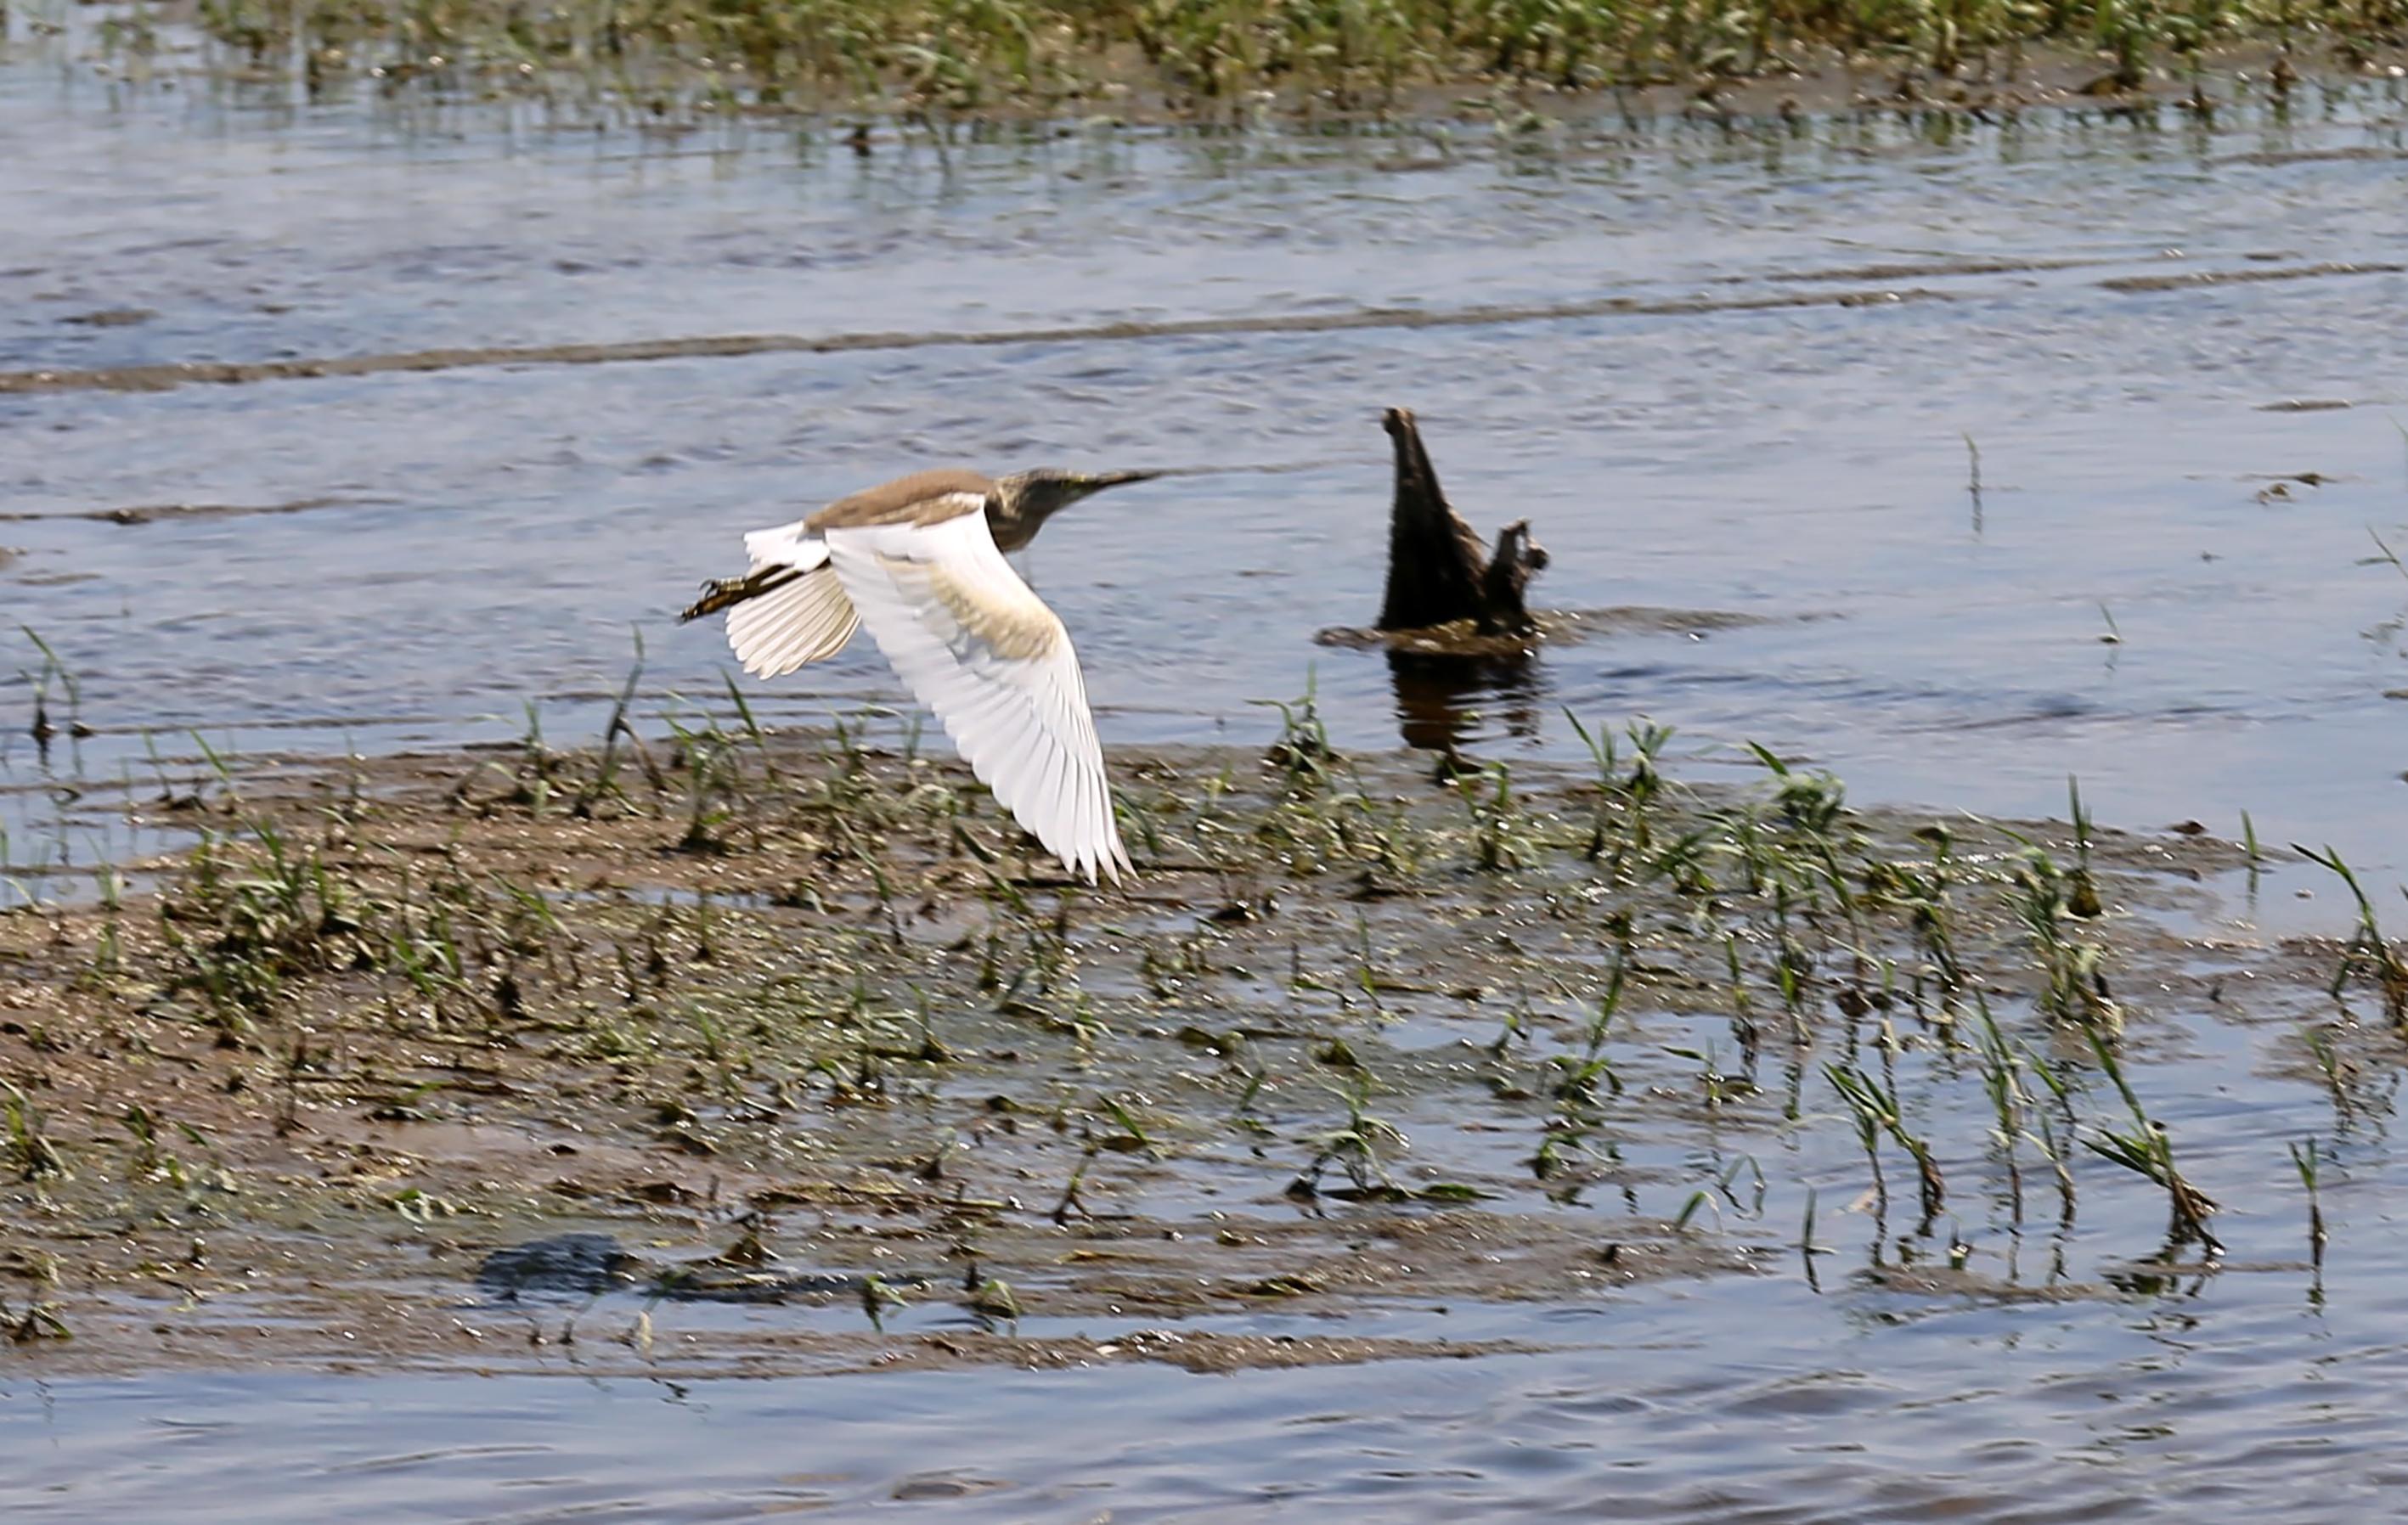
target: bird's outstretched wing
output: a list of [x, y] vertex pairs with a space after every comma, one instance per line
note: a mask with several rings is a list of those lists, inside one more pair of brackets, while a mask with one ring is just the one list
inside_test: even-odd
[[749, 534], [744, 537], [754, 566], [745, 581], [766, 583], [763, 591], [728, 606], [726, 625], [731, 647], [748, 673], [771, 678], [835, 654], [850, 640], [858, 620], [833, 567], [825, 543], [796, 524]]
[[962, 513], [939, 522], [831, 528], [825, 534], [834, 566], [861, 619], [901, 677], [937, 715], [975, 774], [1025, 827], [1078, 875], [1115, 878], [1131, 870], [1112, 816], [1109, 787], [1076, 654], [1062, 622], [1014, 573], [994, 543], [980, 500], [971, 499]]

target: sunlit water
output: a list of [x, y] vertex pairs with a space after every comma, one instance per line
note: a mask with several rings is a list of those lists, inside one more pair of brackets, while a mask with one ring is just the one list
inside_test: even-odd
[[1567, 1347], [1545, 1354], [1202, 1376], [1160, 1368], [865, 1375], [782, 1381], [184, 1375], [117, 1381], [0, 1379], [0, 1503], [23, 1520], [612, 1519], [702, 1522], [821, 1509], [852, 1518], [880, 1505], [941, 1520], [1312, 1519], [1334, 1508], [1384, 1520], [1598, 1518], [1701, 1521], [2218, 1519], [2242, 1507], [2271, 1521], [2377, 1518], [2408, 1476], [2395, 1395], [2408, 1370], [2395, 1292], [2371, 1264], [2317, 1316], [2291, 1278], [2229, 1274], [2200, 1295], [2003, 1307], [1859, 1291], [1818, 1299], [1795, 1276], [1675, 1289], [1627, 1303], [1487, 1319]]
[[[2397, 104], [2377, 93], [2214, 135], [2060, 123], [1921, 143], [1894, 126], [1731, 142], [1702, 129], [1582, 129], [1500, 161], [1481, 138], [1204, 142], [1138, 131], [852, 152], [774, 126], [681, 135], [506, 130], [488, 115], [272, 110], [194, 90], [124, 92], [27, 59], [0, 68], [0, 203], [41, 210], [0, 234], [0, 370], [756, 333], [929, 333], [1358, 308], [1898, 291], [1940, 298], [1499, 324], [956, 346], [0, 397], [0, 603], [57, 651], [93, 735], [39, 760], [24, 730], [40, 654], [20, 644], [0, 763], [10, 785], [150, 777], [146, 747], [323, 751], [516, 735], [532, 697], [556, 742], [594, 734], [643, 636], [647, 715], [722, 691], [722, 644], [665, 618], [754, 527], [921, 463], [1283, 466], [1125, 490], [1059, 520], [1026, 563], [1078, 638], [1108, 746], [1268, 735], [1263, 708], [1312, 684], [1341, 747], [1454, 731], [1483, 755], [1572, 754], [1563, 711], [1675, 723], [1693, 752], [1731, 757], [1748, 738], [1840, 771], [1862, 798], [2014, 813], [2058, 810], [2071, 773], [2102, 820], [2335, 843], [2386, 885], [2408, 863], [2402, 578], [2376, 540], [2408, 552], [2408, 276], [2380, 272], [2141, 291], [2104, 280], [2396, 261], [2408, 242]], [[1821, 1190], [1821, 1290], [1778, 1252], [1761, 1276], [1655, 1289], [1588, 1306], [1393, 1312], [1416, 1328], [1566, 1346], [1548, 1354], [1207, 1377], [1157, 1369], [734, 1382], [258, 1375], [44, 1382], [0, 1366], [0, 1502], [12, 1518], [710, 1519], [889, 1502], [934, 1518], [1594, 1517], [1702, 1520], [2040, 1519], [2372, 1516], [2403, 1481], [2400, 1180], [2380, 1127], [2341, 1132], [2318, 1091], [2263, 1075], [2281, 1034], [2202, 1021], [2150, 1080], [2245, 1270], [2028, 1305], [1882, 1291], [1861, 1282], [1860, 1161], [1784, 1137], [1663, 1139], [1666, 1159], [1763, 1156], [1773, 1191], [1715, 1210], [1777, 1250]], [[1554, 555], [1541, 602], [1745, 613], [1757, 626], [1598, 637], [1406, 717], [1384, 659], [1311, 641], [1374, 612], [1383, 571], [1386, 404], [1412, 406], [1455, 502], [1484, 529], [1526, 515]], [[754, 696], [781, 720], [900, 698], [867, 645]], [[2325, 1188], [2335, 1253], [2318, 1278], [2284, 1140], [2322, 1135], [2338, 1153]], [[140, 846], [41, 826], [56, 793], [6, 795], [17, 864]], [[98, 522], [97, 509], [319, 501], [296, 513]], [[2278, 874], [2269, 910], [2329, 923], [2311, 875]], [[1995, 1183], [1971, 1194], [1984, 1273], [2002, 1276]], [[2077, 1281], [2157, 1247], [2083, 1245]], [[1984, 1171], [1977, 1119], [1945, 1163], [1960, 1180]], [[2016, 1275], [2044, 1283], [2051, 1247], [2033, 1228]]]
[[[715, 694], [726, 655], [714, 632], [666, 618], [756, 526], [921, 463], [1309, 464], [1301, 471], [1184, 478], [1094, 500], [1051, 529], [1027, 566], [1078, 637], [1108, 743], [1255, 736], [1312, 674], [1341, 745], [1392, 743], [1398, 705], [1384, 659], [1310, 643], [1377, 607], [1389, 475], [1380, 406], [1414, 406], [1453, 497], [1483, 529], [1526, 515], [1553, 553], [1544, 603], [1736, 611], [1774, 622], [1707, 635], [1627, 635], [1549, 651], [1507, 691], [1467, 694], [1461, 734], [1481, 751], [1577, 748], [1559, 710], [1672, 722], [1700, 748], [1755, 739], [1834, 767], [1866, 797], [1987, 810], [2049, 810], [2077, 772], [2101, 819], [2143, 826], [2184, 819], [2337, 843], [2396, 867], [2402, 806], [2402, 574], [2366, 559], [2408, 541], [2408, 443], [2401, 430], [2408, 275], [2375, 273], [2136, 292], [2101, 280], [2395, 260], [2408, 240], [2397, 158], [2268, 159], [2397, 141], [2384, 97], [2205, 137], [2118, 125], [1976, 132], [1947, 148], [1846, 125], [1765, 144], [1665, 127], [1650, 146], [1601, 127], [1500, 164], [1483, 143], [1211, 141], [1097, 131], [1005, 145], [882, 145], [868, 158], [771, 126], [713, 128], [681, 138], [502, 132], [471, 113], [392, 121], [346, 107], [297, 117], [168, 93], [112, 95], [31, 66], [0, 72], [0, 125], [45, 147], [0, 164], [0, 191], [44, 215], [7, 235], [0, 264], [0, 368], [24, 369], [747, 333], [956, 332], [1182, 317], [1511, 303], [1923, 291], [1949, 299], [1426, 329], [1256, 334], [453, 372], [0, 398], [1, 529], [9, 617], [41, 633], [81, 683], [87, 771], [117, 777], [144, 731], [319, 750], [516, 733], [537, 697], [559, 740], [589, 734], [643, 634], [652, 693]], [[790, 716], [899, 696], [868, 643], [756, 696]], [[329, 499], [307, 513], [120, 525], [55, 516], [150, 505], [277, 505]], [[2081, 263], [2024, 272], [1795, 280], [1788, 276], [1963, 260]], [[36, 762], [12, 716], [6, 765], [27, 780]], [[2258, 501], [2277, 473], [2330, 478]], [[121, 308], [155, 314], [117, 327], [70, 321]]]

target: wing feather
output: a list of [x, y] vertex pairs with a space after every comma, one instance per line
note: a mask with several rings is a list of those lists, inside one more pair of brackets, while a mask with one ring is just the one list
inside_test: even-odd
[[803, 568], [824, 563], [826, 558], [824, 546], [816, 533], [810, 530], [807, 519], [767, 529], [747, 532], [744, 538], [747, 552], [756, 567], [767, 565], [792, 565]]
[[832, 656], [849, 641], [857, 624], [857, 616], [831, 563], [824, 542], [796, 534], [797, 525], [751, 533], [745, 537], [755, 573], [775, 566], [793, 567], [803, 575], [763, 594], [730, 606], [725, 621], [731, 647], [747, 671], [762, 677], [777, 677], [808, 663]]
[[901, 677], [936, 714], [976, 775], [1026, 829], [1079, 876], [1118, 879], [1130, 866], [1112, 819], [1109, 784], [1075, 652], [1063, 624], [1014, 573], [995, 545], [977, 499], [968, 499], [962, 513], [939, 522], [829, 527], [824, 543], [850, 603]]

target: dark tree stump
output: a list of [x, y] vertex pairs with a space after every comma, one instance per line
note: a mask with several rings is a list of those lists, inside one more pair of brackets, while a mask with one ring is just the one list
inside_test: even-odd
[[1526, 520], [1512, 522], [1499, 533], [1493, 551], [1484, 551], [1476, 534], [1446, 501], [1410, 409], [1387, 408], [1382, 420], [1395, 446], [1395, 483], [1387, 583], [1377, 629], [1387, 633], [1468, 622], [1482, 635], [1527, 636], [1538, 629], [1525, 601], [1528, 581], [1547, 562], [1547, 552], [1530, 537]]

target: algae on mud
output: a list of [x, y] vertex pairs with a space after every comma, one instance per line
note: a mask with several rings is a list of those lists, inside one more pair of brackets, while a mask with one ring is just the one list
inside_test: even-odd
[[[1307, 702], [1273, 747], [1116, 759], [1138, 886], [1108, 894], [1037, 872], [986, 797], [952, 763], [701, 718], [578, 753], [545, 746], [311, 767], [203, 768], [164, 801], [198, 844], [137, 870], [150, 889], [0, 917], [7, 1322], [37, 1361], [110, 1367], [183, 1361], [538, 1362], [585, 1317], [623, 1337], [584, 1343], [580, 1362], [758, 1372], [881, 1363], [1165, 1359], [1206, 1368], [1484, 1349], [1446, 1339], [1263, 1341], [1247, 1314], [1593, 1298], [1639, 1278], [1748, 1271], [1820, 1244], [1763, 1220], [1768, 1147], [1807, 1151], [1865, 1183], [1872, 1273], [2028, 1295], [2117, 1295], [2068, 1266], [2069, 1242], [2119, 1266], [2137, 1215], [2168, 1265], [2214, 1263], [2168, 1134], [2148, 1109], [2151, 1059], [2178, 1012], [2214, 1009], [2227, 981], [2250, 981], [2255, 1019], [2301, 1022], [2337, 1106], [2365, 1094], [2363, 1054], [2397, 1040], [2329, 1004], [2326, 978], [2369, 984], [2367, 947], [2186, 936], [2175, 923], [2256, 859], [2201, 834], [2146, 838], [2074, 826], [2018, 826], [1851, 810], [1837, 782], [1761, 754], [1762, 785], [1693, 788], [1663, 773], [1661, 731], [1594, 732], [1598, 768], [1453, 771], [1332, 754]], [[604, 1279], [650, 1311], [546, 1312], [492, 1276], [515, 1245], [609, 1233]], [[1185, 1323], [1191, 1335], [1113, 1345], [1019, 1329], [1020, 1320], [1104, 1314]], [[700, 1317], [657, 1351], [664, 1304], [783, 1309], [733, 1329]], [[2030, 1279], [2014, 1258], [2027, 1225], [2057, 1224], [2052, 1269]], [[911, 1306], [944, 1308], [956, 1327], [883, 1327]]]

